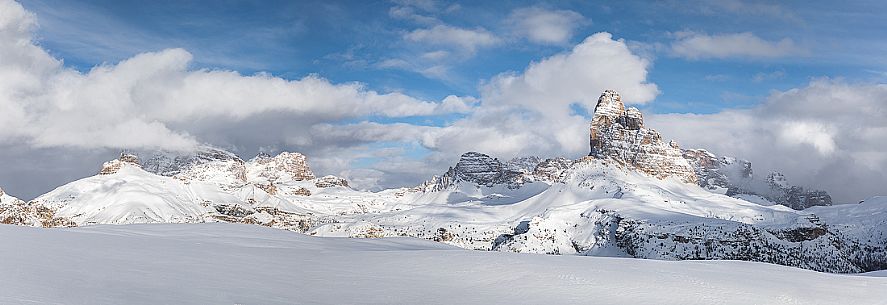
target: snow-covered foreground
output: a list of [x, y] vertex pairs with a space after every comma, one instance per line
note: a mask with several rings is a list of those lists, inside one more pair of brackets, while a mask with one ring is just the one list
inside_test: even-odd
[[471, 251], [423, 240], [404, 238], [367, 239], [321, 238], [257, 226], [222, 223], [201, 224], [164, 224], [84, 227], [73, 229], [44, 229], [0, 224], [0, 304], [334, 304], [353, 303], [386, 304], [482, 303], [489, 304], [808, 304], [887, 304], [887, 278], [829, 274], [768, 264], [730, 261], [685, 261], [675, 262], [637, 259], [523, 254]]

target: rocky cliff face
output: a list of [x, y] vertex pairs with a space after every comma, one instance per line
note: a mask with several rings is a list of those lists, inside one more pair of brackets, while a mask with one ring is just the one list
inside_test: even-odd
[[99, 172], [99, 174], [104, 175], [114, 174], [122, 168], [122, 167], [127, 166], [141, 167], [138, 157], [132, 154], [122, 153], [119, 158], [104, 163], [102, 167]]
[[763, 192], [763, 196], [774, 202], [791, 208], [796, 210], [800, 210], [815, 206], [829, 206], [833, 204], [830, 196], [827, 192], [818, 190], [807, 190], [802, 187], [790, 185], [782, 174], [777, 172], [771, 172], [768, 176], [766, 180], [769, 187], [769, 192]]
[[54, 210], [34, 202], [26, 202], [10, 195], [6, 194], [0, 188], [0, 224], [4, 224], [21, 225], [39, 227], [72, 227], [77, 225], [72, 221], [63, 217], [57, 217]]
[[512, 188], [518, 187], [523, 181], [523, 174], [519, 171], [510, 169], [497, 159], [485, 154], [474, 152], [463, 153], [455, 166], [449, 168], [447, 172], [441, 176], [436, 176], [430, 181], [426, 183], [430, 191], [435, 191], [447, 188], [462, 182], [466, 182], [484, 186], [491, 186], [499, 184], [505, 184]]
[[[141, 163], [144, 170], [160, 175], [172, 177], [185, 182], [196, 181], [212, 182], [218, 184], [227, 190], [234, 190], [249, 184], [253, 184], [265, 191], [271, 193], [277, 193], [275, 184], [290, 181], [302, 181], [311, 180], [316, 178], [307, 163], [307, 158], [299, 153], [283, 152], [275, 156], [261, 153], [249, 161], [245, 161], [233, 153], [213, 147], [203, 146], [193, 152], [182, 154], [177, 154], [173, 152], [154, 152], [145, 154], [148, 158]], [[318, 181], [322, 185], [331, 184], [347, 186], [347, 181], [341, 178], [331, 176], [323, 181]]]
[[142, 160], [141, 165], [143, 169], [149, 172], [164, 176], [174, 176], [186, 170], [199, 165], [217, 161], [231, 161], [240, 163], [244, 163], [238, 156], [230, 152], [217, 148], [209, 146], [202, 146], [192, 152], [184, 153], [180, 153], [164, 151], [158, 151], [138, 154]]
[[470, 183], [481, 186], [491, 187], [497, 185], [503, 185], [513, 189], [518, 188], [525, 183], [535, 181], [557, 182], [560, 176], [574, 161], [564, 158], [553, 158], [544, 160], [536, 156], [515, 158], [504, 163], [488, 155], [476, 152], [469, 152], [462, 155], [456, 165], [449, 168], [447, 172], [441, 176], [436, 176], [418, 188], [428, 191], [438, 191], [452, 187], [462, 182]]
[[286, 180], [301, 181], [315, 179], [315, 176], [308, 166], [306, 157], [299, 153], [283, 152], [273, 157], [261, 154], [249, 162], [248, 171], [249, 178], [256, 178], [265, 179], [272, 183], [281, 180]]
[[807, 190], [802, 187], [790, 185], [784, 176], [777, 172], [772, 172], [764, 179], [757, 178], [753, 174], [751, 162], [731, 157], [719, 157], [703, 149], [685, 149], [682, 156], [694, 167], [698, 178], [698, 185], [710, 191], [735, 197], [746, 198], [750, 195], [760, 197], [775, 204], [783, 205], [799, 211], [814, 206], [828, 206], [832, 204], [831, 198], [826, 191], [812, 190]]
[[673, 141], [665, 143], [657, 131], [645, 128], [642, 115], [637, 108], [625, 108], [620, 96], [616, 91], [608, 90], [601, 95], [595, 108], [590, 130], [590, 156], [602, 159], [610, 159], [627, 166], [661, 179], [669, 177], [674, 177], [688, 183], [697, 183], [697, 177], [693, 168], [682, 156], [679, 146]]
[[341, 187], [349, 187], [348, 182], [344, 178], [328, 175], [323, 177], [316, 179], [314, 183], [316, 187], [320, 188]]
[[698, 180], [698, 185], [710, 191], [723, 194], [734, 192], [740, 188], [748, 188], [753, 174], [750, 161], [741, 160], [730, 157], [719, 157], [703, 149], [687, 149], [683, 151], [683, 157], [694, 167]]

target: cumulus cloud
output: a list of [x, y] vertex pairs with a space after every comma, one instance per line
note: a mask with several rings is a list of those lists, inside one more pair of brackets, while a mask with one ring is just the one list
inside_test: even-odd
[[[573, 112], [576, 105], [592, 111], [599, 96], [606, 89], [616, 89], [624, 92], [623, 99], [628, 103], [642, 104], [653, 100], [659, 91], [655, 84], [647, 82], [648, 61], [632, 53], [623, 40], [614, 40], [610, 33], [599, 33], [589, 37], [569, 51], [531, 63], [524, 71], [503, 73], [494, 77], [481, 86], [480, 103], [464, 118], [456, 121], [446, 127], [426, 129], [419, 133], [412, 133], [403, 140], [418, 141], [429, 150], [446, 156], [451, 160], [463, 152], [473, 150], [482, 151], [506, 157], [530, 154], [578, 156], [587, 153], [587, 118]], [[400, 129], [392, 126], [375, 126], [390, 133], [405, 134]]]
[[577, 28], [587, 23], [587, 20], [580, 14], [576, 12], [568, 10], [551, 10], [539, 7], [528, 7], [514, 10], [504, 22], [517, 34], [532, 42], [540, 44], [562, 45], [568, 43], [573, 36]]
[[695, 60], [713, 58], [717, 59], [730, 58], [775, 58], [805, 54], [805, 50], [797, 45], [793, 40], [786, 38], [776, 41], [769, 41], [761, 38], [749, 32], [711, 35], [694, 32], [679, 32], [674, 34], [675, 39], [670, 46], [671, 53], [676, 56]]
[[746, 110], [729, 110], [714, 114], [663, 114], [647, 116], [648, 126], [659, 129], [666, 136], [676, 138], [685, 147], [701, 147], [723, 155], [731, 155], [752, 161], [757, 175], [765, 175], [772, 170], [782, 171], [795, 183], [826, 189], [840, 202], [854, 202], [876, 194], [883, 194], [887, 173], [887, 123], [887, 84], [854, 84], [832, 79], [816, 79], [804, 87], [771, 94], [762, 105]]
[[15, 2], [2, 1], [0, 22], [0, 78], [0, 140], [23, 142], [36, 147], [123, 148], [144, 148], [187, 149], [202, 141], [195, 136], [194, 122], [217, 122], [214, 127], [223, 127], [267, 113], [285, 114], [291, 119], [313, 122], [331, 121], [368, 116], [398, 117], [437, 114], [470, 109], [461, 97], [451, 96], [440, 102], [424, 101], [397, 92], [381, 93], [368, 89], [361, 83], [334, 84], [318, 75], [311, 75], [295, 80], [288, 80], [262, 73], [247, 76], [231, 71], [188, 69], [193, 56], [181, 48], [140, 54], [118, 63], [98, 66], [87, 72], [81, 72], [65, 67], [33, 41], [35, 17]]

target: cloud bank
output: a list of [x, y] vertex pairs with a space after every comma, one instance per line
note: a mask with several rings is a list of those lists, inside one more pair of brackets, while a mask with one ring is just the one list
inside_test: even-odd
[[757, 174], [764, 176], [771, 170], [778, 170], [786, 174], [790, 182], [827, 189], [839, 202], [855, 202], [873, 194], [884, 194], [887, 175], [887, 119], [887, 84], [855, 84], [833, 79], [818, 79], [810, 82], [807, 86], [771, 94], [762, 105], [746, 110], [729, 110], [714, 114], [661, 114], [648, 117], [649, 125], [662, 131], [664, 135], [676, 138], [685, 147], [701, 147], [723, 155], [730, 155], [751, 160]]
[[20, 141], [36, 147], [118, 148], [157, 148], [179, 150], [189, 149], [201, 142], [188, 125], [194, 122], [204, 122], [204, 129], [234, 124], [266, 113], [285, 114], [303, 123], [331, 121], [368, 116], [396, 117], [443, 114], [471, 109], [461, 97], [451, 96], [442, 101], [423, 101], [397, 92], [381, 93], [367, 89], [360, 83], [334, 84], [314, 74], [295, 80], [288, 80], [264, 74], [246, 76], [230, 71], [188, 69], [193, 55], [182, 49], [171, 49], [141, 54], [117, 63], [98, 66], [84, 73], [63, 66], [62, 61], [51, 56], [33, 41], [35, 18], [15, 2], [3, 1], [0, 19], [0, 39], [7, 43], [0, 44], [0, 112], [4, 119], [0, 121], [0, 141]]

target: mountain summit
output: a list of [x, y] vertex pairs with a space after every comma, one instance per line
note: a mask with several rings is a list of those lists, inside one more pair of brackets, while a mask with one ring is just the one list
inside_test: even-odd
[[602, 159], [609, 159], [658, 178], [674, 177], [686, 183], [696, 183], [698, 179], [693, 167], [682, 156], [681, 149], [675, 141], [666, 142], [662, 141], [660, 133], [652, 129], [645, 128], [642, 114], [637, 108], [631, 107], [626, 109], [619, 94], [612, 90], [606, 90], [600, 97], [595, 108], [590, 128], [590, 156]]

